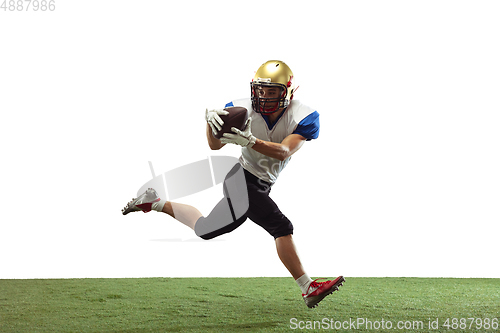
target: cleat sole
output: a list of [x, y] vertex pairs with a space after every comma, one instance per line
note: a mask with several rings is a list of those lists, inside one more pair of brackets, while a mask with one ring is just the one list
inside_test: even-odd
[[343, 276], [340, 276], [337, 281], [330, 290], [319, 296], [313, 300], [311, 304], [305, 304], [310, 308], [316, 308], [321, 301], [327, 296], [332, 294], [334, 291], [338, 291], [340, 286], [343, 286], [343, 284], [345, 281], [345, 280]]
[[152, 211], [152, 204], [161, 200], [156, 192], [153, 188], [147, 188], [149, 189], [140, 196], [129, 201], [126, 206], [122, 210], [122, 215], [126, 215], [132, 212], [141, 211], [145, 213]]

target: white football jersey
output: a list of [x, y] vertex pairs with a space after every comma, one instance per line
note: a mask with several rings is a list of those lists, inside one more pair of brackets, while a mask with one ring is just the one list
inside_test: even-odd
[[[281, 143], [285, 137], [291, 134], [300, 134], [308, 140], [315, 139], [319, 136], [319, 113], [313, 109], [300, 103], [299, 101], [292, 100], [287, 108], [273, 125], [269, 122], [267, 116], [254, 112], [250, 98], [231, 101], [225, 107], [236, 106], [245, 107], [248, 111], [248, 115], [251, 119], [251, 132], [257, 138], [266, 141]], [[291, 157], [283, 161], [267, 156], [258, 152], [251, 148], [243, 147], [241, 156], [239, 160], [244, 169], [261, 179], [272, 184], [277, 180], [279, 174], [287, 164]]]

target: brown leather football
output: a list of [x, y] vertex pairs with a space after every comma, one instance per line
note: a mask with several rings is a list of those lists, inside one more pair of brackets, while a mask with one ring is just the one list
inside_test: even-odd
[[231, 130], [232, 127], [239, 128], [237, 129], [243, 130], [248, 117], [248, 113], [246, 108], [242, 107], [235, 106], [233, 107], [228, 107], [223, 110], [229, 111], [229, 114], [220, 116], [224, 124], [221, 130], [218, 131], [217, 135], [213, 135], [218, 139], [222, 138], [224, 133], [228, 133], [235, 134]]

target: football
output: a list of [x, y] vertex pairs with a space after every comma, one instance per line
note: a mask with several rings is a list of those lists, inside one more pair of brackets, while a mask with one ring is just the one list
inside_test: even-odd
[[229, 114], [220, 116], [224, 124], [221, 130], [218, 131], [217, 135], [213, 135], [218, 139], [222, 138], [224, 133], [230, 133], [235, 134], [231, 130], [232, 127], [239, 128], [237, 129], [243, 130], [248, 117], [248, 113], [246, 108], [242, 107], [234, 106], [236, 107], [228, 107], [223, 110], [230, 112]]

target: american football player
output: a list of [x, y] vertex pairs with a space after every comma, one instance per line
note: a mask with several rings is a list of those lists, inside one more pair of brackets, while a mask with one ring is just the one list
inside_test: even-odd
[[269, 196], [272, 187], [281, 172], [296, 152], [308, 141], [319, 138], [319, 112], [293, 99], [296, 90], [293, 74], [288, 65], [281, 61], [271, 59], [260, 66], [250, 84], [251, 92], [250, 98], [233, 100], [224, 107], [239, 106], [248, 109], [248, 119], [243, 130], [232, 127], [233, 133], [225, 133], [220, 140], [213, 136], [222, 129], [223, 122], [221, 116], [228, 113], [224, 109], [206, 110], [205, 117], [207, 122], [206, 133], [209, 146], [213, 150], [219, 150], [227, 144], [234, 144], [242, 147], [239, 161], [228, 174], [224, 182], [224, 197], [216, 206], [209, 215], [204, 216], [194, 207], [161, 199], [154, 189], [149, 189], [137, 198], [128, 203], [123, 210], [123, 214], [136, 211], [146, 211], [154, 210], [168, 214], [194, 230], [197, 235], [204, 239], [211, 239], [234, 230], [249, 218], [274, 237], [279, 258], [302, 290], [302, 296], [307, 306], [311, 308], [316, 306], [323, 298], [337, 290], [345, 282], [342, 276], [322, 282], [312, 279], [306, 274], [297, 252], [293, 239], [293, 225]]

